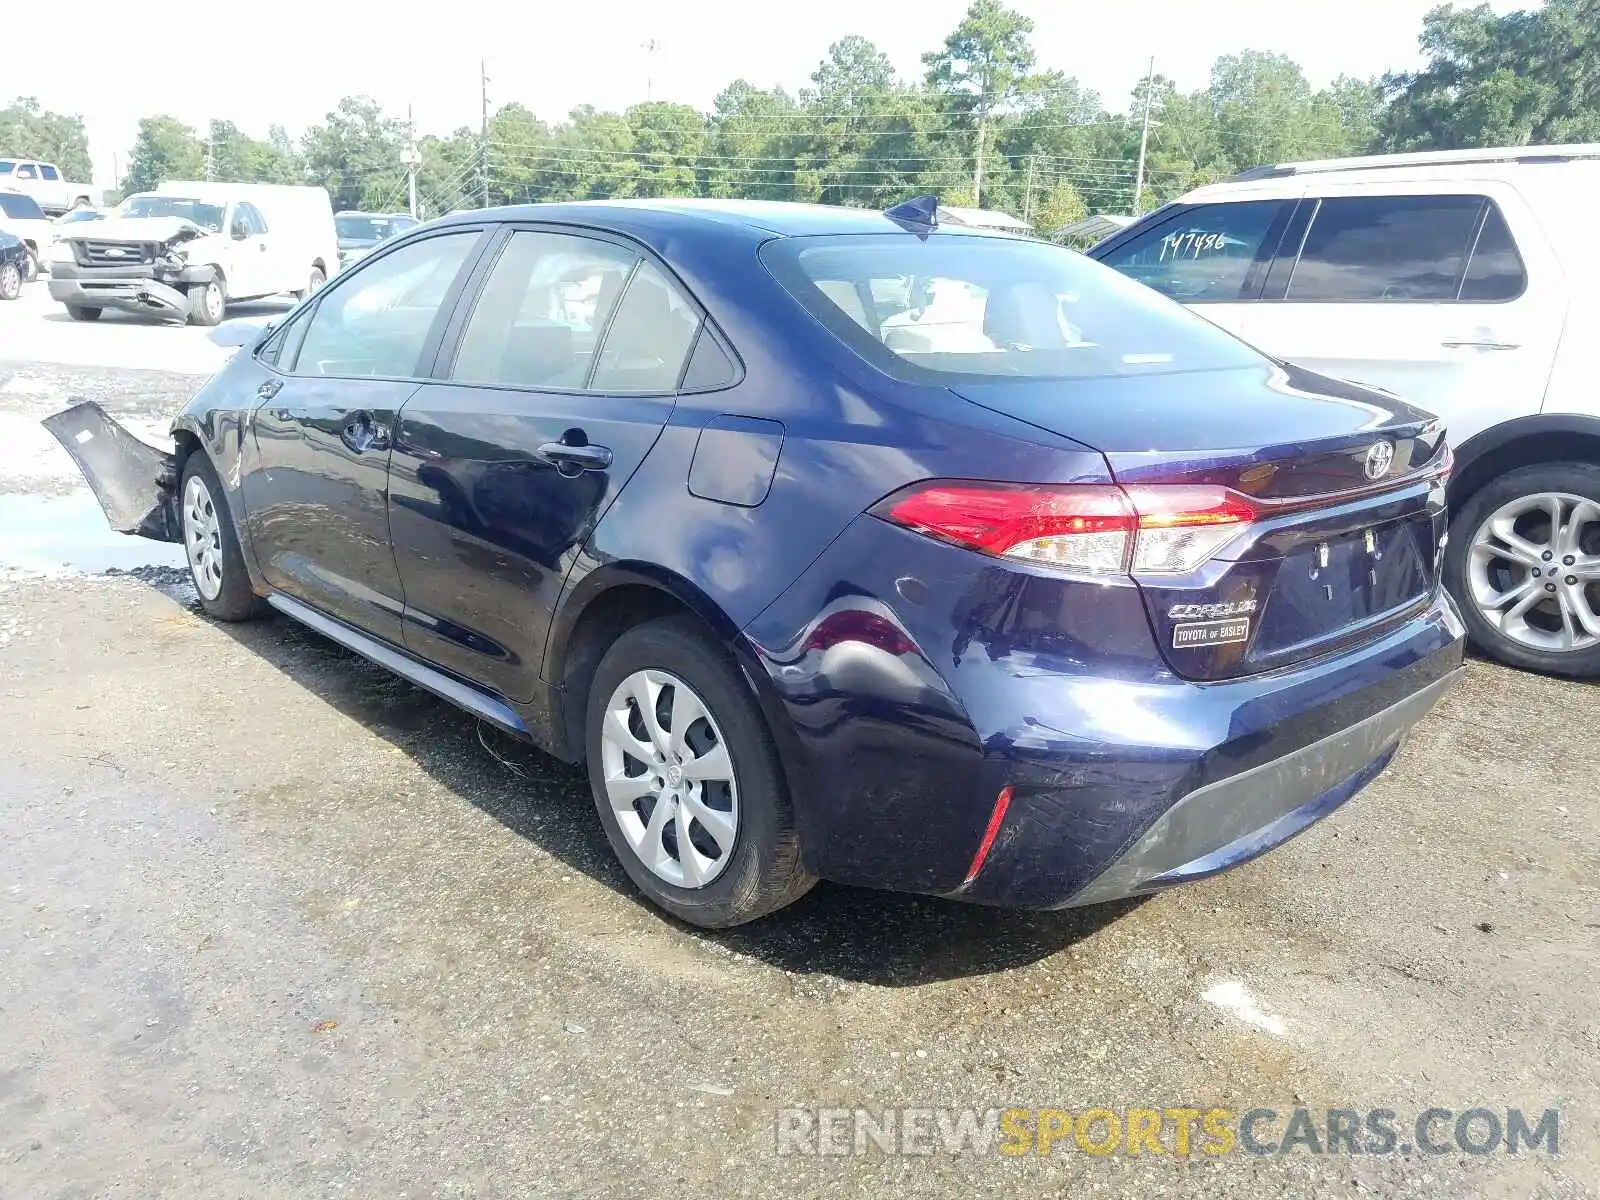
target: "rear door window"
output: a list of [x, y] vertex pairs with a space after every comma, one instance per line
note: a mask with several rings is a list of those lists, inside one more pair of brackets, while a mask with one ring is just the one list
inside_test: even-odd
[[1100, 262], [1183, 303], [1232, 302], [1254, 298], [1260, 288], [1261, 273], [1277, 247], [1277, 241], [1292, 202], [1280, 199], [1201, 205], [1183, 212], [1095, 256]]
[[1484, 203], [1480, 196], [1451, 195], [1443, 196], [1346, 196], [1321, 200], [1288, 283], [1286, 301], [1355, 302], [1454, 301], [1461, 289], [1465, 268]]
[[593, 391], [615, 393], [661, 393], [675, 390], [700, 326], [700, 313], [657, 267], [643, 261], [630, 280], [605, 339], [590, 387]]
[[581, 391], [591, 370], [597, 346], [639, 255], [608, 241], [568, 234], [515, 230], [505, 243], [476, 301], [460, 342], [450, 376], [455, 382], [568, 391]]
[[50, 181], [59, 181], [59, 175], [56, 168], [47, 164], [43, 164], [40, 169], [43, 179]]

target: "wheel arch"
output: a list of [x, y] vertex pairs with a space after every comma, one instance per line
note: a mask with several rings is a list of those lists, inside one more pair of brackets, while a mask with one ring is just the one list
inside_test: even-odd
[[643, 561], [614, 561], [594, 569], [573, 586], [556, 613], [547, 644], [544, 677], [553, 686], [561, 707], [553, 732], [565, 740], [558, 752], [569, 760], [581, 762], [584, 757], [584, 725], [589, 699], [589, 684], [606, 649], [629, 628], [659, 617], [687, 614], [696, 618], [710, 636], [727, 646], [755, 699], [773, 738], [791, 788], [800, 786], [798, 774], [806, 769], [797, 738], [765, 669], [733, 620], [694, 582], [668, 569]]
[[1455, 512], [1492, 479], [1512, 470], [1544, 462], [1585, 461], [1600, 464], [1600, 418], [1574, 414], [1540, 414], [1502, 422], [1471, 437], [1456, 449], [1456, 463], [1448, 493], [1448, 503]]

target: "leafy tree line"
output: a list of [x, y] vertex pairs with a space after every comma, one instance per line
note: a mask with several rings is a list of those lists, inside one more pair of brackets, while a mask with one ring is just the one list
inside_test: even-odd
[[[638, 104], [616, 113], [580, 106], [561, 122], [547, 123], [518, 103], [500, 107], [486, 127], [418, 138], [418, 195], [426, 215], [484, 203], [665, 195], [771, 198], [882, 207], [916, 193], [935, 191], [948, 203], [1002, 208], [1049, 230], [1093, 211], [1142, 209], [1256, 163], [1416, 148], [1600, 139], [1600, 0], [1551, 0], [1537, 11], [1496, 15], [1489, 6], [1436, 8], [1423, 21], [1423, 69], [1367, 81], [1346, 77], [1315, 90], [1297, 64], [1283, 55], [1248, 50], [1217, 58], [1205, 88], [1185, 92], [1163, 76], [1138, 81], [1123, 104], [1113, 107], [1072, 77], [1036, 63], [1030, 20], [995, 0], [975, 0], [959, 25], [923, 58], [920, 78], [903, 79], [871, 41], [842, 37], [798, 93], [733, 80], [706, 113], [668, 102]], [[341, 208], [400, 209], [407, 203], [407, 125], [369, 97], [348, 96], [298, 140], [276, 127], [257, 140], [224, 120], [198, 130], [162, 114], [142, 119], [122, 190], [140, 190], [167, 178], [319, 183]], [[0, 112], [0, 151], [54, 158], [70, 171], [88, 162], [81, 122], [21, 100]], [[1136, 164], [1147, 105], [1151, 125], [1142, 177]]]

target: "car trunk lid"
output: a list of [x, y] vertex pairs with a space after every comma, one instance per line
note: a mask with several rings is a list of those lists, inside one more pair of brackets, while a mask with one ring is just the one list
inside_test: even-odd
[[1387, 394], [1265, 361], [1260, 367], [1073, 380], [1014, 380], [959, 384], [955, 390], [968, 400], [1094, 447], [1105, 456], [1113, 478], [1133, 495], [1161, 496], [1176, 484], [1226, 489], [1246, 501], [1249, 518], [1199, 566], [1182, 573], [1135, 572], [1154, 632], [1170, 668], [1185, 678], [1214, 681], [1289, 666], [1377, 637], [1429, 600], [1435, 591], [1444, 523], [1442, 470], [1448, 456], [1438, 421]]

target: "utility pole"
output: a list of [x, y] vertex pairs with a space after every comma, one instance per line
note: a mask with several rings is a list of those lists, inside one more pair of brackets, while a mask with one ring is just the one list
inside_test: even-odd
[[408, 124], [407, 143], [402, 159], [407, 171], [408, 209], [410, 216], [414, 219], [418, 218], [417, 184], [417, 175], [421, 159], [416, 145], [414, 121], [411, 108], [408, 104]]
[[646, 103], [651, 103], [653, 92], [653, 60], [655, 52], [660, 48], [660, 42], [656, 39], [652, 38], [641, 44], [647, 55]]
[[1138, 158], [1133, 206], [1133, 215], [1139, 215], [1142, 194], [1153, 98], [1153, 81], [1154, 59], [1152, 55], [1147, 73], [1145, 102]]
[[481, 206], [487, 208], [489, 205], [488, 140], [488, 126], [489, 112], [488, 87], [489, 79], [487, 75], [485, 62], [480, 59], [481, 111], [480, 144], [480, 161], [479, 165]]
[[1031, 153], [1028, 157], [1028, 162], [1023, 221], [1031, 223], [1031, 217], [1032, 199], [1034, 187], [1036, 155]]
[[983, 172], [986, 114], [980, 110], [977, 123], [975, 160], [972, 203], [975, 208], [982, 208], [981, 193], [983, 178]]

